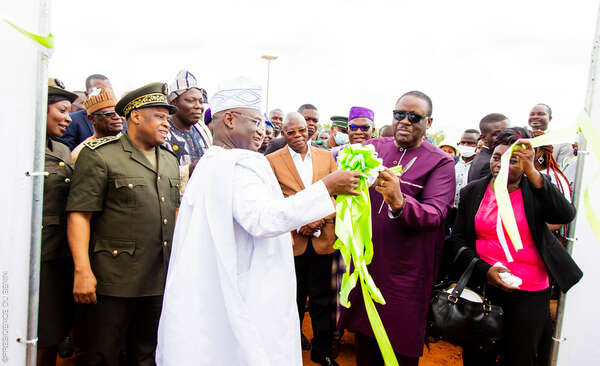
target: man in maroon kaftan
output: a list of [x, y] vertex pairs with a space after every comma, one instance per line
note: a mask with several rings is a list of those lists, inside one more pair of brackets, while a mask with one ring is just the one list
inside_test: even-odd
[[[388, 172], [382, 173], [370, 190], [373, 235], [374, 257], [368, 269], [387, 304], [376, 306], [400, 365], [417, 365], [423, 349], [428, 308], [433, 285], [439, 264], [445, 231], [444, 222], [448, 209], [452, 206], [455, 189], [454, 161], [442, 151], [424, 139], [427, 128], [431, 125], [431, 101], [424, 93], [410, 92], [402, 96], [396, 104], [393, 123], [394, 137], [375, 138], [365, 143], [374, 145], [385, 166], [392, 167], [399, 164], [405, 166], [416, 156], [414, 163], [400, 179]], [[350, 296], [351, 308], [341, 310], [340, 327], [357, 333], [357, 365], [383, 365], [365, 309], [359, 283]]]

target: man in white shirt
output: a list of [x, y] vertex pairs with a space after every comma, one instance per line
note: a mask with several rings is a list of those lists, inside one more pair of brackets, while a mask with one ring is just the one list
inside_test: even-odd
[[469, 171], [472, 163], [475, 158], [476, 154], [477, 143], [480, 135], [479, 131], [475, 129], [468, 129], [465, 130], [457, 147], [459, 155], [455, 165], [456, 189], [454, 204], [454, 208], [458, 206], [459, 197], [460, 190], [467, 184]]
[[[552, 120], [552, 109], [546, 104], [542, 103], [538, 103], [531, 109], [528, 120], [528, 124], [532, 130], [540, 130], [547, 133], [549, 126], [549, 124]], [[553, 145], [553, 150], [552, 154], [558, 165], [563, 173], [567, 166], [571, 163], [575, 156], [574, 155], [573, 148], [571, 143], [562, 143]], [[567, 177], [572, 184], [574, 176], [572, 177]]]
[[296, 289], [290, 231], [336, 212], [329, 195], [338, 194], [357, 194], [358, 175], [352, 172], [336, 171], [291, 197], [284, 198], [279, 185], [266, 159], [256, 151], [262, 142], [264, 120], [260, 111], [261, 91], [259, 87], [240, 87], [235, 85], [217, 92], [212, 99], [214, 142], [198, 164], [195, 170], [210, 172], [192, 176], [184, 195], [176, 225], [159, 329], [156, 357], [158, 365], [245, 365], [258, 366], [281, 365], [301, 366], [300, 330], [295, 299]]
[[[304, 316], [307, 297], [309, 298], [309, 309], [314, 337], [312, 343], [311, 360], [321, 365], [330, 366], [337, 365], [332, 355], [332, 345], [334, 326], [332, 321], [335, 310], [334, 291], [331, 284], [332, 276], [333, 245], [336, 238], [335, 234], [334, 215], [330, 215], [291, 231], [297, 287], [297, 299], [298, 313], [301, 324]], [[287, 145], [267, 156], [269, 162], [281, 187], [284, 196], [289, 197], [297, 194], [337, 169], [333, 156], [329, 151], [309, 145], [308, 128], [303, 115], [297, 112], [291, 112], [284, 118], [283, 135]], [[306, 349], [307, 340], [303, 340], [303, 348]], [[334, 198], [326, 198], [330, 203]]]

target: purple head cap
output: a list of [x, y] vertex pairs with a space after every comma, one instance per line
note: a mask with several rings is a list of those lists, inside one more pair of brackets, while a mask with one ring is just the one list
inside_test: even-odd
[[366, 118], [372, 120], [370, 121], [374, 121], [374, 112], [370, 109], [362, 107], [357, 106], [353, 106], [350, 110], [348, 120], [350, 121], [356, 118]]
[[211, 109], [209, 108], [205, 111], [204, 116], [204, 122], [207, 126], [212, 120], [212, 118]]

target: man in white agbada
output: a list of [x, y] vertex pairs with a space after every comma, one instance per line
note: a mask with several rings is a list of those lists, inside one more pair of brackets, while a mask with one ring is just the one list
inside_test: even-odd
[[281, 365], [302, 365], [299, 322], [295, 300], [296, 287], [290, 231], [333, 213], [335, 209], [328, 196], [336, 194], [356, 194], [358, 175], [354, 172], [336, 171], [293, 196], [285, 198], [267, 160], [255, 151], [260, 147], [264, 133], [259, 88], [238, 88], [221, 89], [212, 99], [214, 144], [199, 162], [189, 183], [181, 204], [174, 236], [159, 328], [156, 361], [159, 366], [210, 365], [247, 365], [258, 366]]

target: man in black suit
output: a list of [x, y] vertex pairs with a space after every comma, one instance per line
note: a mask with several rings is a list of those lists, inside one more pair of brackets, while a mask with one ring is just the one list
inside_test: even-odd
[[499, 113], [491, 113], [482, 118], [479, 124], [479, 128], [481, 133], [481, 138], [483, 141], [483, 145], [478, 155], [473, 161], [468, 174], [468, 182], [487, 176], [490, 172], [490, 159], [492, 155], [492, 150], [498, 134], [503, 130], [509, 127], [510, 122], [507, 117]]
[[[68, 146], [71, 151], [83, 141], [94, 134], [94, 130], [92, 124], [88, 119], [86, 110], [82, 109], [70, 115], [72, 121], [67, 128], [66, 131], [61, 138], [61, 141]], [[111, 82], [106, 76], [99, 74], [94, 74], [87, 77], [85, 82], [86, 90], [86, 99], [95, 88], [101, 89], [112, 88]]]

